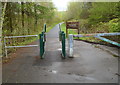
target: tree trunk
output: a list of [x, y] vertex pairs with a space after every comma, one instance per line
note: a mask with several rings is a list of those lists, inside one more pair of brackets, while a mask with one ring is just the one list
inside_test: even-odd
[[36, 4], [34, 4], [34, 12], [35, 16], [34, 17], [35, 21], [34, 26], [34, 31], [36, 31], [35, 28], [36, 30], [37, 24], [37, 13], [36, 8]]
[[[21, 10], [22, 18], [21, 16], [22, 20], [22, 29], [23, 31], [22, 30], [23, 34], [22, 32], [23, 36], [25, 34], [24, 27], [24, 2], [21, 2]], [[22, 42], [26, 41], [25, 40], [25, 38], [22, 38]]]
[[[0, 16], [3, 16], [1, 18], [0, 30], [2, 30], [2, 27], [3, 27], [3, 22], [4, 22], [4, 15], [5, 15], [6, 5], [7, 5], [7, 2], [4, 4], [3, 10], [2, 10], [2, 6], [0, 7], [1, 10], [0, 11], [2, 11], [2, 15], [0, 15]], [[1, 3], [0, 3], [1, 6]], [[2, 31], [1, 32], [2, 32]]]
[[22, 28], [24, 28], [24, 4], [25, 3], [21, 2], [21, 8], [22, 20]]

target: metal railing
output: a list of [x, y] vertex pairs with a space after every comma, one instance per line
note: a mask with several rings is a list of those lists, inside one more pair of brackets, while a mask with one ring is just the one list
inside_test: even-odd
[[[42, 59], [45, 51], [46, 50], [44, 50], [46, 38], [45, 31], [46, 33], [46, 24], [44, 24], [44, 27], [42, 33], [38, 35], [30, 35], [16, 36], [5, 36], [4, 39], [5, 53], [7, 59], [8, 57], [8, 50], [6, 49], [11, 48], [25, 47], [35, 47], [40, 46], [40, 56]], [[34, 44], [36, 45], [31, 45], [17, 46], [7, 46], [6, 41], [6, 39], [11, 38], [19, 38], [24, 37], [22, 38], [27, 37], [37, 37], [37, 39], [39, 35], [39, 41], [40, 45]]]
[[114, 41], [112, 41], [101, 36], [113, 36], [120, 35], [120, 33], [96, 33], [94, 34], [81, 34], [77, 35], [69, 34], [68, 40], [69, 50], [68, 48], [69, 52], [69, 57], [73, 57], [73, 37], [95, 37], [102, 40], [117, 46], [120, 47], [120, 44]]
[[14, 48], [18, 47], [16, 48], [21, 47], [36, 47], [40, 45], [30, 45], [18, 46], [7, 46], [6, 43], [6, 39], [11, 38], [15, 38], [28, 37], [38, 37], [38, 35], [24, 35], [22, 36], [5, 36], [4, 39], [5, 52], [6, 58], [8, 58], [8, 53], [7, 49], [10, 48]]

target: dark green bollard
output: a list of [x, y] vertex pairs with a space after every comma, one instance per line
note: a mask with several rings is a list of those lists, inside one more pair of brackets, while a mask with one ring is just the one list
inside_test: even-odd
[[46, 24], [44, 24], [44, 29], [43, 27], [45, 33], [46, 31]]
[[43, 59], [44, 58], [45, 48], [46, 34], [45, 36], [46, 28], [46, 24], [44, 24], [43, 32], [40, 34], [39, 33], [39, 37], [40, 49], [40, 58]]
[[46, 36], [45, 32], [42, 32], [44, 38], [43, 41], [45, 44], [46, 40]]
[[59, 31], [59, 41], [61, 41], [62, 37], [62, 33], [64, 33], [64, 31]]
[[46, 24], [44, 24], [43, 32], [42, 32], [44, 35], [44, 41], [46, 41]]
[[63, 58], [66, 58], [66, 49], [65, 46], [66, 48], [65, 42], [66, 44], [65, 39], [65, 34], [66, 33], [62, 32], [62, 54]]
[[43, 37], [44, 39], [43, 33], [41, 34], [39, 34], [39, 38], [40, 46], [40, 56], [42, 60], [44, 57], [44, 46]]

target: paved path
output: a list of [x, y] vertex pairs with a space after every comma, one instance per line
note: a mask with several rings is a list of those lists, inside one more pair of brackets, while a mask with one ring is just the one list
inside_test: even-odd
[[[9, 57], [14, 56], [15, 57], [13, 60], [6, 64], [3, 64], [3, 83], [117, 83], [118, 81], [118, 76], [114, 74], [117, 73], [118, 73], [118, 59], [114, 57], [110, 54], [98, 48], [96, 48], [92, 45], [81, 41], [74, 41], [74, 57], [76, 58], [72, 58], [62, 59], [60, 53], [61, 55], [61, 45], [58, 38], [58, 33], [59, 29], [57, 24], [48, 34], [47, 32], [47, 39], [46, 48], [45, 59], [41, 60], [40, 58], [39, 60], [39, 47], [27, 48], [21, 48], [14, 53], [9, 56]], [[36, 41], [31, 44], [34, 44], [38, 43], [40, 42]]]

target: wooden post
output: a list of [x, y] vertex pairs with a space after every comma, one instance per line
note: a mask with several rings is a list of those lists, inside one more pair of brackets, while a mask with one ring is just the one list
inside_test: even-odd
[[68, 28], [66, 28], [66, 37], [68, 37]]
[[67, 21], [66, 24], [66, 38], [68, 36], [68, 32]]

